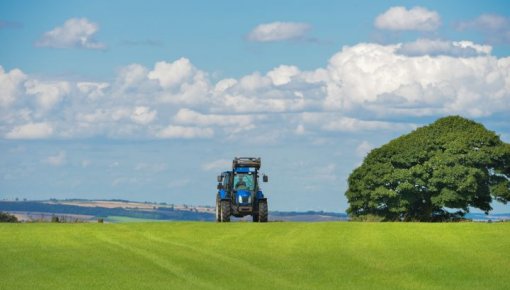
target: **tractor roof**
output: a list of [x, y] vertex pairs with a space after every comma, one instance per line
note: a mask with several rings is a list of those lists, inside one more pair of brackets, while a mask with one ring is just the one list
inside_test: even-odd
[[261, 164], [261, 160], [260, 158], [250, 157], [235, 157], [233, 161], [232, 167], [234, 171], [237, 168], [251, 168], [260, 169]]

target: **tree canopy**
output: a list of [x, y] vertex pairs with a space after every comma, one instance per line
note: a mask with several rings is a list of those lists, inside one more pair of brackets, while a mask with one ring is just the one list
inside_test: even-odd
[[440, 221], [462, 216], [468, 212], [470, 207], [477, 208], [487, 213], [492, 210], [491, 203], [493, 199], [505, 203], [510, 199], [510, 145], [501, 141], [498, 135], [476, 122], [457, 116], [450, 116], [438, 120], [432, 124], [418, 129], [408, 134], [395, 139], [379, 148], [372, 150], [366, 157], [362, 165], [354, 170], [348, 178], [348, 188], [345, 194], [349, 203], [348, 213], [351, 217], [361, 219], [375, 217], [389, 221]]

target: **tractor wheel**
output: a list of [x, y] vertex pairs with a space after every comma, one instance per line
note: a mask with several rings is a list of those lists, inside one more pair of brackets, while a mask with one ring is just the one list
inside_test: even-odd
[[216, 207], [215, 211], [216, 215], [215, 214], [216, 220], [216, 222], [221, 222], [221, 213], [220, 200], [217, 196], [216, 201]]
[[221, 218], [221, 222], [230, 222], [230, 201], [222, 201], [220, 202], [221, 208], [220, 214]]
[[267, 222], [268, 220], [268, 208], [267, 201], [260, 201], [258, 207], [258, 218], [259, 222]]

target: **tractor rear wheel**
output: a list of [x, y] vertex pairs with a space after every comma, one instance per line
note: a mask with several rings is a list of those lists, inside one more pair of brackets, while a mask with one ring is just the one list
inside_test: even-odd
[[221, 222], [230, 222], [230, 201], [226, 200], [223, 200], [220, 202], [221, 208], [220, 214], [221, 218]]
[[216, 222], [221, 222], [221, 213], [220, 200], [218, 196], [216, 199], [216, 203], [215, 214]]
[[267, 201], [263, 200], [264, 201], [259, 201], [258, 208], [258, 218], [259, 222], [267, 222], [268, 220], [268, 208]]

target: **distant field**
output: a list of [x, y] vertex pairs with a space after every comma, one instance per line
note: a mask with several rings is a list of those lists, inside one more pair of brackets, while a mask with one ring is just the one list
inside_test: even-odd
[[196, 222], [166, 222], [162, 223], [78, 224], [56, 224], [46, 223], [24, 224], [0, 224], [0, 289], [396, 289], [510, 289], [510, 223], [462, 223], [440, 224], [331, 222], [327, 223], [235, 223], [223, 224]]

